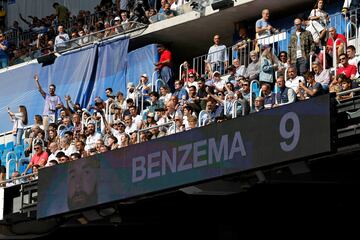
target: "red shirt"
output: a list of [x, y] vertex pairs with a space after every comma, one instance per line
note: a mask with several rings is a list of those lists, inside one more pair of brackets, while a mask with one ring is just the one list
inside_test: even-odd
[[48, 159], [48, 153], [45, 151], [44, 151], [40, 154], [34, 154], [32, 158], [31, 159], [30, 163], [34, 164], [32, 165], [37, 165], [44, 166], [46, 163]]
[[[346, 46], [346, 38], [345, 36], [341, 34], [337, 34], [334, 40], [336, 41], [336, 39], [342, 39], [344, 42]], [[331, 46], [331, 47], [333, 46], [333, 42], [332, 38], [329, 37], [328, 41], [327, 42], [327, 46]], [[339, 45], [343, 42], [339, 41], [337, 41], [336, 45], [338, 46]]]
[[169, 60], [170, 62], [171, 63], [164, 64], [159, 64], [158, 67], [160, 69], [165, 66], [171, 66], [171, 64], [172, 59], [171, 52], [168, 50], [164, 50], [161, 54], [159, 62], [164, 62], [162, 61]]
[[352, 74], [356, 75], [357, 71], [357, 68], [353, 65], [348, 64], [348, 66], [346, 67], [342, 67], [338, 68], [337, 73], [337, 74], [341, 74], [341, 73], [345, 74], [347, 78], [350, 78]]

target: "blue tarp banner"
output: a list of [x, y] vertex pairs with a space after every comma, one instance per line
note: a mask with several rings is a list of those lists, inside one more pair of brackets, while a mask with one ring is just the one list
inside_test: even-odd
[[133, 82], [136, 86], [138, 83], [141, 75], [145, 73], [149, 76], [149, 83], [151, 80], [151, 78], [154, 71], [155, 65], [153, 64], [159, 61], [156, 44], [152, 44], [135, 50], [130, 52], [128, 56], [127, 77], [127, 82]]
[[[58, 57], [53, 65], [43, 67], [39, 64], [31, 64], [9, 71], [0, 74], [0, 79], [2, 86], [0, 89], [0, 132], [4, 132], [12, 130], [12, 124], [7, 113], [7, 107], [10, 107], [11, 111], [18, 112], [18, 105], [25, 105], [28, 111], [29, 123], [32, 124], [34, 115], [38, 114], [42, 115], [44, 104], [44, 100], [37, 89], [33, 77], [35, 73], [39, 74], [41, 84], [45, 92], [48, 92], [48, 85], [52, 83], [56, 85], [56, 94], [60, 97], [65, 105], [64, 95], [70, 95], [74, 102], [79, 102], [83, 107], [87, 107], [93, 98], [99, 95], [104, 97], [105, 88], [111, 87], [116, 91], [121, 91], [126, 92], [126, 68], [128, 60], [128, 47], [129, 39], [121, 40], [95, 45]], [[142, 60], [153, 62], [154, 54]]]

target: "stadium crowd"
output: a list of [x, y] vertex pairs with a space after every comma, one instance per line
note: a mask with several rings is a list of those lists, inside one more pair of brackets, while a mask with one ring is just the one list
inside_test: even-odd
[[[73, 15], [66, 7], [58, 3], [54, 3], [53, 6], [55, 13], [45, 17], [41, 18], [34, 16], [27, 16], [32, 20], [30, 21], [20, 14], [20, 19], [29, 27], [25, 31], [20, 27], [18, 21], [14, 21], [11, 27], [5, 30], [0, 28], [0, 43], [2, 47], [0, 49], [0, 69], [10, 65], [14, 65], [35, 59], [41, 56], [54, 51], [59, 51], [69, 47], [74, 44], [78, 46], [84, 43], [80, 38], [97, 33], [94, 37], [98, 40], [118, 34], [130, 29], [133, 25], [132, 22], [138, 22], [148, 24], [169, 18], [182, 13], [181, 6], [188, 1], [161, 0], [157, 5], [158, 0], [146, 1], [131, 0], [127, 1], [121, 0], [116, 0], [114, 4], [112, 0], [102, 0], [99, 5], [95, 7], [94, 12], [80, 10], [77, 15]], [[96, 39], [86, 38], [86, 42], [91, 42]], [[68, 41], [72, 39], [80, 39], [77, 41]]]
[[[204, 125], [222, 122], [235, 116], [241, 116], [304, 100], [330, 92], [340, 93], [358, 87], [358, 67], [359, 59], [356, 55], [356, 48], [352, 45], [347, 46], [345, 36], [336, 32], [336, 27], [328, 28], [326, 22], [328, 17], [323, 8], [323, 0], [318, 0], [308, 19], [304, 20], [298, 17], [294, 19], [295, 32], [290, 36], [288, 51], [280, 51], [276, 57], [270, 46], [255, 43], [249, 55], [251, 62], [246, 66], [240, 63], [239, 59], [232, 59], [232, 64], [228, 64], [226, 47], [221, 44], [219, 35], [214, 35], [214, 45], [210, 47], [206, 67], [208, 71], [201, 75], [186, 62], [182, 65], [181, 74], [178, 79], [174, 79], [172, 53], [161, 45], [157, 46], [161, 58], [155, 65], [164, 83], [156, 90], [146, 74], [139, 75], [139, 84], [128, 82], [126, 94], [109, 88], [105, 89], [106, 99], [96, 97], [92, 105], [86, 107], [72, 101], [71, 96], [56, 96], [56, 85], [50, 85], [47, 94], [42, 87], [38, 75], [34, 76], [35, 84], [45, 101], [43, 114], [35, 116], [35, 123], [29, 131], [25, 131], [25, 154], [32, 157], [23, 175], [30, 169], [34, 171], [41, 167], [46, 167], [143, 142], [180, 132], [190, 130]], [[9, 115], [14, 122], [13, 133], [18, 136], [15, 144], [20, 144], [27, 120], [26, 106], [20, 106], [17, 113], [9, 111]], [[261, 34], [271, 34], [272, 27], [269, 21], [269, 9], [263, 9], [261, 18], [256, 23], [256, 32]], [[331, 59], [334, 50], [339, 61], [335, 69], [323, 68], [324, 56]], [[325, 32], [324, 39], [320, 37], [322, 33], [308, 29], [308, 21], [319, 23]], [[336, 96], [339, 101], [354, 97], [354, 91]], [[237, 51], [242, 51], [244, 42], [240, 40], [240, 44], [235, 44]], [[337, 39], [344, 39], [339, 41], [335, 50], [333, 42]], [[326, 46], [325, 52], [321, 52], [322, 46]], [[254, 90], [254, 85], [258, 85], [258, 90]], [[311, 66], [309, 58], [313, 58]]]

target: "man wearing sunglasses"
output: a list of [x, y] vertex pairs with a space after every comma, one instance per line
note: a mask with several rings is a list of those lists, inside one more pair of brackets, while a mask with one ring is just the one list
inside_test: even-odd
[[298, 75], [302, 75], [306, 72], [308, 68], [309, 58], [311, 54], [315, 51], [315, 44], [311, 33], [303, 28], [302, 27], [302, 19], [298, 18], [295, 18], [294, 23], [296, 30], [290, 37], [290, 43], [288, 49], [289, 58], [288, 59], [288, 63], [296, 66], [297, 72]]
[[47, 162], [48, 158], [48, 153], [45, 151], [43, 151], [43, 147], [40, 143], [36, 143], [34, 147], [35, 153], [31, 159], [30, 162], [23, 173], [22, 174], [22, 175], [26, 175], [27, 171], [30, 169], [35, 165], [37, 165], [41, 167], [44, 167]]
[[343, 66], [337, 69], [337, 74], [344, 74], [347, 78], [352, 79], [354, 79], [357, 72], [357, 70], [356, 66], [352, 65], [351, 66], [348, 62], [348, 58], [346, 54], [344, 53], [343, 53], [339, 55], [339, 63]]

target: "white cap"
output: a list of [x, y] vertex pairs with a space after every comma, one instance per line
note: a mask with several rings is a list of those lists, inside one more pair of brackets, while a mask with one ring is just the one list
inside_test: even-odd
[[148, 78], [148, 75], [144, 73], [144, 74], [141, 75], [141, 77]]
[[120, 17], [118, 16], [114, 18], [114, 21], [120, 21]]
[[127, 88], [135, 87], [134, 83], [130, 82], [127, 84]]
[[218, 71], [214, 71], [213, 74], [213, 75], [217, 74], [221, 75], [222, 74]]

